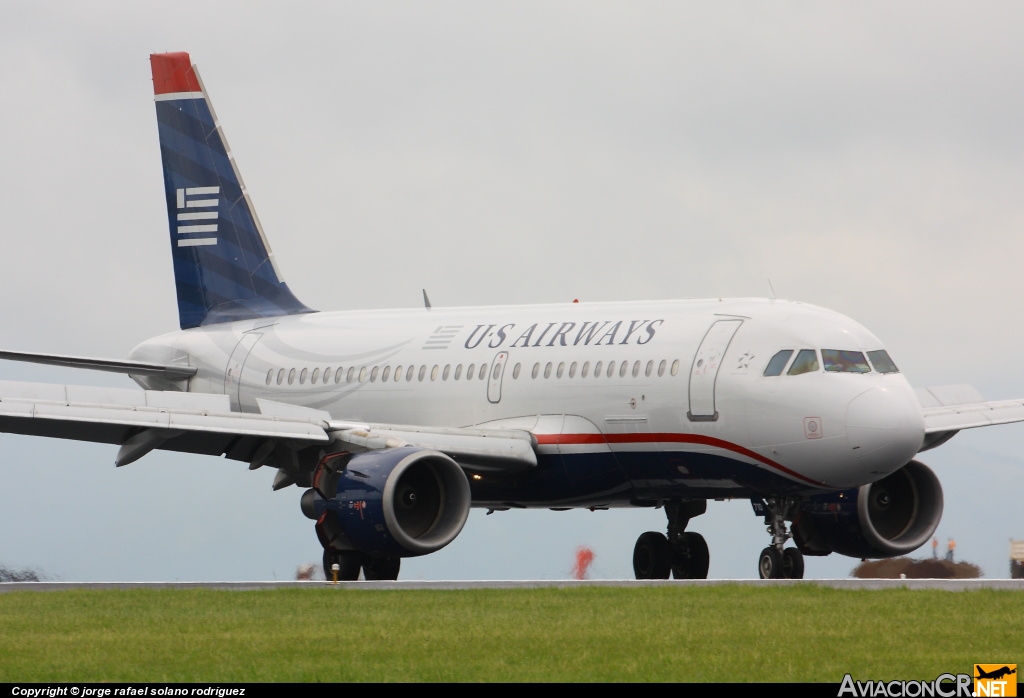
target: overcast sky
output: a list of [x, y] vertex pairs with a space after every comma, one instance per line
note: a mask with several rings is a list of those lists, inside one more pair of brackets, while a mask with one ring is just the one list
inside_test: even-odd
[[[915, 387], [971, 382], [989, 399], [1024, 397], [1021, 265], [1024, 260], [1024, 5], [1010, 2], [707, 3], [660, 2], [69, 3], [0, 1], [0, 68], [6, 99], [0, 115], [1, 347], [119, 358], [148, 337], [178, 328], [148, 54], [188, 50], [203, 77], [286, 279], [303, 303], [322, 310], [416, 306], [424, 286], [436, 305], [771, 295], [818, 304], [849, 315], [877, 334]], [[297, 488], [271, 493], [272, 472], [213, 458], [157, 453], [115, 471], [115, 447], [0, 435], [0, 564], [38, 568], [65, 580], [290, 578], [299, 564], [320, 560], [312, 524], [299, 513]], [[576, 545], [595, 550], [594, 577], [630, 577], [632, 545], [641, 532], [665, 527], [661, 511], [473, 513], [462, 535], [442, 553], [404, 562], [403, 578], [556, 578], [568, 576]], [[937, 471], [946, 491], [946, 513], [937, 533], [992, 576], [1007, 576], [1008, 538], [1023, 538], [1024, 425], [965, 432], [921, 458]], [[709, 538], [712, 577], [756, 577], [756, 556], [769, 539], [747, 502], [717, 503], [691, 526]], [[130, 386], [128, 378], [0, 362], [0, 379]], [[856, 561], [834, 557], [807, 560], [808, 577], [846, 576]]]

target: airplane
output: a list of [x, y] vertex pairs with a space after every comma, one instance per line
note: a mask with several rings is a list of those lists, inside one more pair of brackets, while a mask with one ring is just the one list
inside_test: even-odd
[[430, 305], [412, 309], [318, 312], [299, 301], [284, 281], [201, 79], [187, 52], [150, 55], [180, 329], [142, 342], [124, 360], [0, 350], [0, 358], [126, 374], [143, 390], [0, 381], [0, 431], [118, 445], [115, 465], [126, 466], [156, 449], [220, 456], [277, 471], [273, 490], [298, 487], [300, 511], [314, 521], [327, 578], [397, 580], [402, 558], [430, 554], [451, 543], [463, 529], [471, 507], [499, 510], [640, 507], [663, 508], [667, 529], [640, 534], [631, 560], [637, 579], [702, 579], [708, 576], [710, 554], [705, 539], [689, 525], [707, 509], [707, 500], [748, 499], [771, 537], [756, 563], [761, 579], [802, 579], [806, 556], [890, 557], [908, 554], [930, 540], [942, 516], [941, 482], [916, 456], [949, 440], [961, 429], [1024, 421], [1024, 400], [987, 402], [966, 386], [914, 390], [875, 334], [837, 312], [794, 301], [752, 298], [445, 308]]
[[977, 667], [977, 675], [973, 678], [980, 679], [992, 679], [997, 680], [1009, 675], [1016, 673], [1016, 668], [1012, 669], [1008, 666], [1004, 666], [990, 672], [987, 672]]

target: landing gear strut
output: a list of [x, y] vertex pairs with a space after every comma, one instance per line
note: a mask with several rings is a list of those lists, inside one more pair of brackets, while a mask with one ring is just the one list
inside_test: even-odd
[[698, 533], [684, 531], [690, 519], [706, 512], [706, 500], [694, 500], [683, 502], [672, 502], [664, 506], [668, 520], [667, 535], [650, 530], [639, 537], [634, 548], [633, 563], [636, 579], [668, 579], [670, 575], [677, 579], [707, 579], [709, 564], [709, 552], [705, 539]]
[[786, 525], [787, 518], [791, 520], [796, 513], [798, 502], [793, 499], [778, 498], [754, 503], [755, 511], [763, 514], [768, 533], [772, 536], [772, 543], [761, 551], [758, 564], [758, 571], [761, 579], [802, 579], [804, 575], [804, 562], [803, 555], [799, 549], [794, 547], [784, 548], [786, 541], [792, 537]]
[[326, 580], [333, 581], [333, 564], [339, 564], [337, 581], [357, 581], [361, 570], [365, 580], [397, 580], [400, 568], [401, 558], [375, 557], [356, 551], [338, 551], [331, 549], [324, 549], [323, 564]]

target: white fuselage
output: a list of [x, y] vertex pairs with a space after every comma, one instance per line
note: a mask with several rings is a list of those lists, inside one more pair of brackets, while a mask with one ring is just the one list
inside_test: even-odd
[[[670, 497], [746, 497], [855, 487], [881, 478], [906, 464], [920, 449], [925, 431], [918, 401], [901, 373], [809, 371], [798, 375], [763, 375], [770, 359], [783, 350], [840, 350], [866, 353], [883, 349], [881, 342], [860, 324], [830, 310], [788, 301], [740, 299], [453, 308], [317, 313], [228, 323], [168, 334], [145, 342], [131, 353], [134, 360], [187, 363], [199, 369], [185, 390], [230, 394], [234, 409], [257, 411], [257, 397], [322, 410], [341, 420], [432, 426], [485, 426], [527, 429], [537, 436], [543, 466], [560, 470], [541, 484], [476, 496], [477, 502], [507, 502], [532, 506], [565, 504], [599, 506], [654, 502]], [[138, 378], [145, 387], [171, 388]]]

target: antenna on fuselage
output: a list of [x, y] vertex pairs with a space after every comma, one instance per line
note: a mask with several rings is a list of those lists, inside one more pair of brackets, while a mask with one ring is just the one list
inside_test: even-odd
[[422, 289], [423, 299], [424, 303], [424, 307], [429, 310], [432, 306], [426, 291], [425, 289]]
[[777, 299], [776, 294], [772, 285], [770, 278], [767, 279], [768, 282], [772, 297], [773, 301]]

